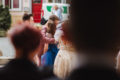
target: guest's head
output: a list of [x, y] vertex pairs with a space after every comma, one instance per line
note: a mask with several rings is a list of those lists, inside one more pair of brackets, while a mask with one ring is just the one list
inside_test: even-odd
[[59, 23], [60, 19], [55, 15], [51, 15], [49, 18], [49, 20], [52, 20], [55, 24], [56, 25]]
[[34, 22], [33, 16], [34, 15], [25, 13], [23, 16], [23, 22], [27, 22], [31, 24], [35, 23]]
[[66, 42], [71, 42], [72, 41], [70, 37], [71, 37], [71, 34], [69, 30], [70, 25], [70, 21], [68, 20], [67, 20], [63, 22], [61, 26], [62, 26], [63, 35], [61, 36], [63, 41], [65, 42], [68, 41]]
[[56, 5], [54, 5], [53, 9], [56, 10], [58, 10], [58, 6]]
[[40, 43], [40, 41], [42, 37], [39, 30], [32, 26], [27, 24], [21, 24], [23, 25], [18, 25], [12, 28], [11, 29], [8, 34], [9, 34], [10, 39], [15, 49], [16, 53], [16, 58], [28, 58], [32, 59], [36, 53], [40, 52], [39, 51]]
[[47, 32], [53, 35], [54, 36], [56, 30], [56, 26], [54, 22], [52, 20], [48, 20], [47, 25]]
[[117, 51], [117, 49], [120, 44], [120, 27], [119, 23], [120, 15], [119, 10], [120, 12], [120, 7], [119, 9], [120, 4], [119, 0], [72, 0], [71, 3], [70, 13], [71, 21], [72, 25], [70, 30], [71, 30], [72, 39], [75, 46], [78, 51], [81, 51], [89, 53], [89, 51], [101, 52], [99, 53], [102, 54], [102, 52], [110, 52]]

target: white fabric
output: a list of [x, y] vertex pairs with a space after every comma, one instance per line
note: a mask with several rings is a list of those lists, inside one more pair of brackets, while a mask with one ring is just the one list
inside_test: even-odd
[[54, 64], [54, 71], [55, 75], [62, 79], [63, 79], [69, 75], [71, 71], [77, 68], [78, 66], [78, 60], [77, 55], [74, 48], [72, 47], [74, 46], [70, 46], [72, 45], [68, 43], [68, 42], [64, 44], [65, 43], [61, 41], [60, 44], [60, 49], [56, 57]]
[[57, 42], [58, 42], [60, 38], [63, 34], [63, 31], [61, 30], [62, 26], [62, 23], [61, 23], [57, 25], [57, 27], [54, 37]]

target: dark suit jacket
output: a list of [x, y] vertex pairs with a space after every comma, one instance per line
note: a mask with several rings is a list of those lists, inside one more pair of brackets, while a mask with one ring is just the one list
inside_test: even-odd
[[70, 76], [69, 76], [67, 80], [120, 80], [120, 79], [115, 69], [109, 68], [110, 67], [101, 66], [87, 65], [86, 66], [79, 68], [73, 71]]
[[6, 66], [0, 69], [0, 80], [59, 80], [54, 76], [53, 71], [48, 68], [41, 67], [39, 68], [33, 63], [30, 61], [26, 59], [17, 59], [10, 61]]

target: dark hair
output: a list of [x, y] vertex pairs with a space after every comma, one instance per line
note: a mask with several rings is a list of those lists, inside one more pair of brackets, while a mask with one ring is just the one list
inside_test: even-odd
[[119, 13], [120, 7], [119, 8], [120, 3], [119, 0], [72, 0], [71, 3], [70, 13], [71, 21], [72, 25], [70, 30], [71, 30], [72, 39], [74, 43], [76, 48], [80, 51], [84, 50], [85, 51], [89, 50], [96, 51], [108, 51], [112, 50], [117, 49], [117, 48], [120, 44], [120, 27], [119, 23], [120, 15], [120, 11]]
[[51, 15], [49, 18], [49, 20], [56, 21], [54, 20], [59, 20], [59, 18], [55, 15]]
[[10, 34], [9, 32], [12, 43], [16, 49], [20, 49], [22, 53], [21, 52], [22, 55], [27, 57], [29, 54], [31, 52], [37, 49], [40, 45], [40, 41], [42, 37], [40, 31], [33, 27], [33, 26], [26, 24], [28, 25], [20, 25], [12, 29], [11, 30]]
[[47, 32], [52, 34], [54, 36], [56, 30], [56, 26], [54, 22], [52, 20], [48, 20], [48, 24], [47, 22], [49, 30]]
[[23, 17], [23, 21], [30, 20], [30, 18], [34, 15], [25, 13]]

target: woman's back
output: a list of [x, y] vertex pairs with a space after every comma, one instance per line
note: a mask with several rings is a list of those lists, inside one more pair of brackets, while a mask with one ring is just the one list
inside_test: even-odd
[[54, 65], [54, 73], [60, 78], [67, 78], [65, 77], [69, 76], [70, 72], [78, 67], [78, 61], [77, 63], [78, 60], [76, 52], [72, 44], [68, 41], [64, 42], [66, 41], [61, 40], [60, 41], [59, 46], [60, 44], [60, 49], [56, 57]]

